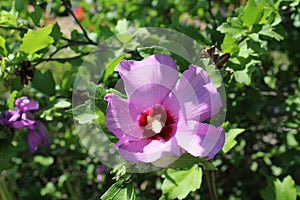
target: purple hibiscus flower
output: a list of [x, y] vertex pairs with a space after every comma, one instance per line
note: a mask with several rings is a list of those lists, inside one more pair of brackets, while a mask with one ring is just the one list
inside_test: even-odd
[[0, 124], [6, 126], [10, 126], [17, 129], [21, 129], [23, 128], [34, 124], [34, 117], [32, 113], [28, 112], [29, 111], [38, 109], [39, 105], [37, 101], [32, 100], [25, 96], [22, 97], [18, 98], [17, 98], [15, 102], [15, 106], [19, 109], [15, 110], [8, 110], [4, 112], [0, 115]]
[[46, 127], [43, 123], [39, 121], [34, 119], [34, 115], [29, 111], [37, 110], [39, 107], [38, 101], [32, 100], [25, 96], [22, 97], [18, 98], [17, 98], [15, 102], [15, 107], [17, 107], [17, 110], [8, 110], [4, 112], [0, 115], [0, 124], [4, 126], [10, 126], [13, 128], [17, 129], [21, 129], [27, 127], [28, 127], [27, 136], [27, 141], [29, 145], [30, 153], [34, 152], [41, 143], [46, 146], [50, 144], [49, 138], [48, 131]]
[[187, 152], [194, 156], [207, 156], [210, 160], [223, 146], [225, 138], [223, 128], [214, 126], [203, 122], [220, 111], [222, 104], [221, 97], [215, 86], [211, 81], [207, 72], [203, 69], [195, 65], [190, 65], [188, 70], [184, 71], [179, 79], [177, 68], [175, 62], [170, 56], [161, 54], [156, 54], [146, 58], [142, 61], [126, 60], [122, 60], [115, 68], [119, 73], [124, 82], [127, 99], [120, 98], [114, 94], [107, 94], [104, 99], [109, 102], [106, 112], [106, 126], [119, 139], [115, 146], [119, 147], [119, 153], [122, 158], [130, 161], [153, 162], [169, 154], [174, 154], [178, 156], [182, 153]]

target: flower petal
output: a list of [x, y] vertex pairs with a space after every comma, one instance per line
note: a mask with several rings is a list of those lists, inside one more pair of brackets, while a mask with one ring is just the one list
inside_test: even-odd
[[138, 114], [134, 107], [130, 105], [129, 104], [127, 99], [123, 99], [119, 97], [114, 94], [108, 94], [103, 98], [108, 102], [108, 106], [106, 112], [106, 127], [120, 139], [124, 140], [138, 138], [143, 137], [143, 130], [138, 124], [136, 121]]
[[41, 121], [36, 121], [36, 128], [42, 139], [42, 143], [44, 146], [48, 146], [50, 144], [50, 140], [47, 128], [46, 127]]
[[21, 97], [17, 99], [16, 98], [15, 105], [20, 111], [25, 112], [32, 110], [37, 110], [39, 107], [39, 103], [37, 101], [29, 99], [28, 97], [25, 96]]
[[35, 122], [33, 118], [34, 118], [33, 114], [32, 114], [28, 112], [26, 113], [21, 113], [20, 118], [16, 121], [12, 119], [14, 118], [10, 118], [9, 122], [10, 121], [12, 121], [11, 124], [12, 127], [18, 129], [19, 129], [23, 128], [27, 126], [31, 126], [35, 124]]
[[217, 152], [221, 150], [224, 144], [225, 140], [224, 129], [221, 127], [216, 127], [212, 125], [196, 122], [198, 121], [188, 121], [186, 124], [182, 122], [178, 131], [175, 136], [177, 140], [179, 146], [189, 153], [194, 156], [208, 156], [210, 160]]
[[203, 69], [194, 65], [190, 65], [188, 70], [184, 72], [175, 87], [174, 92], [179, 102], [180, 102], [183, 116], [186, 120], [190, 120], [203, 121], [214, 115], [219, 112], [222, 105], [222, 101], [221, 97], [214, 84], [210, 80], [206, 71]]
[[28, 129], [27, 134], [27, 140], [29, 147], [30, 154], [31, 153], [33, 153], [37, 148], [42, 141], [42, 139], [40, 135], [37, 131], [32, 129]]
[[29, 147], [31, 153], [33, 153], [41, 143], [45, 146], [47, 146], [50, 144], [50, 140], [47, 128], [46, 127], [41, 121], [34, 121], [36, 122], [32, 125], [28, 126], [27, 136], [27, 140]]
[[165, 86], [158, 84], [153, 83], [151, 84], [141, 86], [134, 91], [131, 95], [129, 99], [129, 103], [131, 107], [134, 107], [137, 112], [140, 113], [156, 104], [162, 105], [163, 101], [168, 95], [171, 91], [172, 87], [171, 89], [165, 87]]
[[0, 114], [0, 124], [4, 126], [8, 126], [14, 122], [17, 121], [20, 116], [20, 111], [18, 110], [7, 110]]
[[178, 146], [175, 138], [172, 138], [166, 142], [160, 140], [142, 139], [138, 141], [129, 141], [120, 146], [119, 151], [120, 155], [123, 159], [135, 162], [139, 161], [149, 163], [149, 162], [153, 162], [159, 159], [165, 155], [167, 154], [171, 154], [180, 155], [180, 150], [179, 146]]
[[123, 60], [116, 66], [115, 70], [119, 72], [124, 82], [126, 94], [129, 97], [134, 93], [136, 89], [144, 85], [152, 84], [153, 83], [161, 85], [167, 88], [172, 89], [176, 83], [178, 77], [178, 73], [175, 61], [170, 56], [161, 54], [155, 54], [144, 59], [140, 61], [128, 60]]

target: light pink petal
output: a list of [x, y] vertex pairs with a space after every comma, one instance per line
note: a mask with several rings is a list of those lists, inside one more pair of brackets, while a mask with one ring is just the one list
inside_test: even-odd
[[120, 155], [123, 159], [135, 162], [141, 161], [142, 162], [147, 162], [145, 163], [153, 162], [157, 160], [167, 154], [174, 154], [179, 156], [180, 154], [180, 150], [179, 146], [178, 146], [175, 138], [171, 138], [171, 139], [165, 142], [161, 140], [142, 139], [138, 141], [129, 141], [120, 146], [119, 151]]
[[178, 78], [178, 73], [176, 65], [174, 61], [171, 56], [160, 54], [155, 54], [144, 59], [140, 61], [127, 60], [123, 60], [116, 66], [115, 70], [119, 72], [124, 82], [125, 90], [128, 97], [129, 97], [134, 93], [136, 89], [144, 85], [153, 84], [153, 83], [161, 85], [171, 90], [175, 85]]
[[208, 160], [209, 159], [213, 158], [216, 153], [221, 150], [224, 144], [225, 140], [224, 129], [221, 127], [216, 127], [212, 125], [196, 122], [198, 121], [189, 121], [186, 123], [181, 123], [179, 128], [175, 136], [177, 140], [179, 146], [189, 153], [194, 156], [209, 156]]
[[119, 97], [114, 94], [108, 94], [103, 98], [108, 102], [108, 106], [106, 112], [106, 127], [120, 139], [124, 140], [143, 137], [143, 129], [139, 126], [138, 125], [136, 121], [137, 118], [139, 113], [136, 112], [135, 108], [130, 106], [127, 99], [123, 99]]
[[131, 95], [129, 99], [129, 103], [131, 107], [134, 107], [137, 112], [140, 113], [153, 106], [156, 104], [160, 104], [161, 105], [163, 101], [168, 95], [171, 92], [172, 88], [170, 89], [158, 84], [153, 83], [151, 84], [141, 86], [134, 91]]
[[188, 70], [184, 72], [175, 87], [174, 91], [173, 91], [181, 105], [182, 112], [183, 116], [186, 120], [190, 120], [203, 121], [214, 115], [219, 112], [222, 105], [222, 100], [220, 95], [215, 86], [209, 79], [207, 72], [203, 69], [194, 65], [190, 65]]
[[176, 122], [178, 122], [179, 118], [179, 117], [181, 114], [180, 104], [177, 98], [174, 94], [173, 92], [170, 92], [164, 99], [161, 105], [166, 109], [174, 120]]

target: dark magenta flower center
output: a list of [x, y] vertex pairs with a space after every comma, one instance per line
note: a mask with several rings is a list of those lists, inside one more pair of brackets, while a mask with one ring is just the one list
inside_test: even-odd
[[176, 130], [175, 130], [174, 126], [170, 126], [175, 123], [177, 123], [176, 122], [173, 116], [171, 116], [170, 112], [167, 110], [162, 106], [157, 104], [147, 109], [140, 114], [137, 119], [138, 125], [144, 129], [144, 136], [152, 140], [157, 140], [162, 139], [166, 141], [170, 139], [174, 134]]

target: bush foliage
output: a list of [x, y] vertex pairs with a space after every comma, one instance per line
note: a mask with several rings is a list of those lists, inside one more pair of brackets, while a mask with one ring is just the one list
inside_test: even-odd
[[[34, 112], [35, 118], [41, 120], [47, 127], [50, 137], [50, 146], [40, 146], [33, 154], [29, 153], [26, 137], [26, 129], [14, 129], [3, 125], [0, 129], [0, 199], [100, 199], [209, 199], [296, 199], [300, 194], [300, 146], [300, 48], [300, 0], [246, 0], [230, 1], [149, 0], [121, 1], [83, 0], [77, 1], [17, 0], [13, 1], [1, 0], [0, 5], [0, 113], [13, 108], [17, 97], [26, 96], [39, 102], [39, 109]], [[112, 92], [112, 88], [119, 78], [113, 69], [122, 58], [139, 60], [154, 53], [165, 53], [173, 56], [182, 73], [190, 62], [172, 53], [159, 44], [141, 47], [132, 34], [128, 32], [141, 27], [159, 27], [183, 33], [197, 42], [202, 48], [215, 47], [212, 57], [214, 62], [203, 62], [207, 70], [216, 70], [221, 74], [227, 98], [226, 121], [223, 125], [226, 131], [226, 141], [223, 150], [210, 162], [200, 159], [183, 166], [179, 164], [172, 167], [144, 174], [134, 174], [126, 173], [126, 167], [120, 166], [113, 169], [103, 167], [100, 159], [90, 154], [80, 140], [75, 129], [73, 113], [80, 113], [83, 105], [90, 108], [92, 113], [96, 110], [96, 118], [77, 115], [76, 121], [104, 124], [105, 105], [102, 97], [108, 92]], [[72, 101], [73, 87], [79, 68], [91, 52], [102, 42], [116, 34], [125, 51], [120, 54], [119, 49], [113, 49], [107, 54], [101, 54], [106, 71], [101, 79], [100, 83], [86, 82], [88, 88], [96, 92], [93, 98], [84, 102]], [[194, 52], [197, 58], [201, 58], [201, 52]]]

